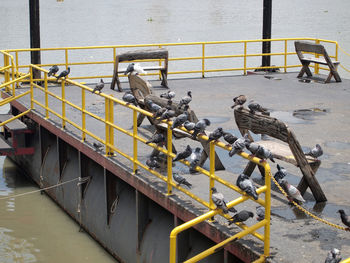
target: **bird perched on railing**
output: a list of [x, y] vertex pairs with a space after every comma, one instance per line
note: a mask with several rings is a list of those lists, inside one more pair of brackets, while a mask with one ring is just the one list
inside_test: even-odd
[[188, 91], [186, 96], [182, 97], [178, 105], [179, 110], [182, 106], [183, 105], [188, 105], [192, 100], [192, 95], [191, 91]]
[[160, 143], [165, 143], [166, 138], [165, 137], [162, 133], [155, 133], [150, 140], [146, 141], [146, 144], [153, 143], [157, 144]]
[[193, 153], [193, 150], [189, 158], [190, 167], [189, 170], [190, 173], [195, 173], [196, 171], [195, 167], [199, 164], [201, 156], [201, 150], [198, 146]]
[[98, 82], [92, 92], [92, 93], [96, 93], [94, 92], [98, 91], [100, 95], [101, 91], [104, 87], [104, 82], [102, 78], [99, 83]]
[[326, 258], [325, 263], [339, 263], [342, 259], [341, 254], [339, 249], [335, 248], [333, 248], [333, 249], [329, 251]]
[[290, 202], [294, 200], [295, 201], [299, 203], [300, 202], [305, 202], [305, 201], [300, 192], [297, 188], [290, 184], [289, 183], [286, 179], [281, 179], [280, 182], [280, 184], [287, 194], [288, 195], [288, 199]]
[[214, 130], [214, 131], [209, 134], [209, 141], [208, 139], [209, 143], [211, 141], [216, 141], [224, 135], [224, 131], [223, 131], [222, 127], [218, 127], [218, 128]]
[[259, 161], [262, 162], [266, 159], [270, 159], [273, 163], [275, 163], [275, 159], [274, 161], [273, 156], [270, 150], [258, 144], [253, 142], [254, 143], [250, 143], [246, 146], [249, 151], [251, 151], [252, 155], [263, 159], [261, 160]]
[[247, 134], [245, 134], [244, 137], [239, 138], [233, 143], [231, 151], [230, 150], [229, 155], [231, 158], [234, 154], [242, 152], [245, 147], [250, 144], [249, 135]]
[[308, 152], [304, 154], [307, 155], [308, 155], [312, 157], [317, 159], [319, 157], [323, 154], [323, 151], [320, 145], [319, 144], [315, 144], [317, 145]]
[[136, 74], [147, 74], [140, 65], [139, 63], [132, 63], [130, 64], [129, 64], [125, 72], [124, 71], [124, 75], [129, 75], [127, 74], [134, 72], [135, 70]]
[[139, 105], [137, 103], [137, 101], [133, 94], [129, 91], [127, 92], [123, 95], [122, 100], [128, 103], [129, 104], [131, 103], [135, 105], [135, 106]]
[[194, 132], [192, 134], [192, 138], [195, 139], [196, 139], [196, 137], [199, 133], [203, 133], [208, 125], [209, 126], [210, 126], [210, 122], [207, 118], [199, 120], [195, 125], [194, 130]]
[[261, 105], [253, 101], [251, 101], [248, 105], [249, 110], [250, 108], [250, 113], [254, 114], [256, 112], [263, 112], [261, 113], [267, 112], [267, 109], [262, 107]]
[[[170, 105], [166, 106], [165, 110], [161, 115], [159, 118], [159, 120], [163, 120], [167, 119], [168, 120], [176, 116], [176, 112], [173, 110], [172, 109]], [[156, 114], [156, 115], [159, 114], [160, 111], [159, 110]]]
[[187, 119], [188, 121], [188, 110], [189, 106], [187, 105], [185, 105], [183, 113], [177, 116], [173, 121], [173, 123], [171, 127], [170, 128], [170, 129], [174, 130], [173, 129], [178, 127], [184, 124]]
[[173, 162], [185, 159], [189, 157], [192, 153], [192, 147], [191, 149], [190, 145], [187, 145], [186, 149], [182, 152], [178, 153], [174, 159], [173, 158]]
[[187, 120], [187, 122], [186, 120], [184, 124], [183, 124], [185, 128], [189, 131], [194, 130], [195, 127], [195, 123], [191, 122]]
[[345, 225], [348, 227], [347, 230], [350, 230], [350, 216], [347, 215], [343, 209], [341, 209], [337, 211], [339, 212], [337, 213], [340, 213], [340, 216], [343, 223]]
[[66, 79], [70, 72], [70, 67], [68, 67], [67, 70], [62, 71], [56, 78], [57, 78], [57, 82], [60, 78], [65, 78]]
[[247, 221], [251, 216], [252, 218], [254, 217], [254, 213], [246, 210], [243, 210], [239, 212], [232, 217], [230, 221], [229, 219], [229, 225], [230, 225], [234, 223], [241, 223]]
[[285, 168], [280, 166], [281, 165], [277, 164], [277, 167], [278, 171], [274, 174], [274, 178], [280, 185], [280, 181], [287, 175], [287, 172]]
[[228, 144], [225, 146], [229, 146], [233, 144], [238, 138], [235, 136], [228, 132], [224, 132], [223, 139], [224, 137], [224, 139]]
[[256, 187], [253, 184], [253, 183], [247, 175], [242, 173], [242, 174], [239, 175], [237, 179], [236, 184], [238, 187], [249, 195], [253, 197], [256, 200], [258, 200], [258, 195], [256, 191]]
[[226, 204], [227, 203], [225, 199], [224, 200], [224, 196], [222, 193], [218, 192], [216, 188], [214, 187], [211, 188], [212, 194], [212, 200], [216, 206], [217, 208], [222, 210], [224, 214], [227, 214], [229, 211], [234, 213], [238, 211], [233, 207], [229, 209]]
[[233, 98], [233, 100], [234, 104], [230, 107], [233, 108], [239, 105], [241, 106], [245, 103], [247, 99], [245, 95], [240, 95], [238, 96]]
[[53, 65], [53, 66], [49, 68], [48, 76], [50, 77], [50, 76], [54, 75], [59, 71], [59, 67], [57, 65]]
[[175, 96], [176, 95], [174, 91], [168, 91], [168, 92], [161, 94], [160, 95], [161, 98], [164, 98], [170, 100], [174, 98]]
[[175, 180], [178, 184], [178, 186], [182, 184], [187, 186], [189, 188], [193, 187], [192, 186], [192, 184], [187, 181], [186, 178], [185, 178], [180, 175], [176, 173], [173, 173], [173, 176], [174, 182]]

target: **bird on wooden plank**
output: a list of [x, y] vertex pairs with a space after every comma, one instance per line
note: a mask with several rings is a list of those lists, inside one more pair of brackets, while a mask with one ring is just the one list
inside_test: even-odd
[[133, 73], [135, 70], [136, 74], [147, 74], [140, 65], [139, 63], [130, 63], [127, 68], [125, 72], [124, 71], [124, 75], [128, 75], [129, 73]]
[[174, 119], [171, 127], [169, 128], [173, 130], [173, 129], [178, 127], [184, 124], [187, 119], [188, 121], [188, 110], [189, 106], [187, 105], [185, 105], [183, 113], [179, 115]]
[[223, 139], [224, 137], [224, 139], [228, 144], [225, 145], [228, 146], [229, 146], [233, 144], [238, 138], [232, 134], [228, 132], [224, 132]]
[[[176, 112], [173, 110], [172, 110], [171, 106], [166, 106], [165, 110], [161, 115], [159, 119], [159, 120], [163, 120], [165, 119], [169, 120], [174, 117], [176, 116]], [[156, 114], [157, 116], [157, 113]]]
[[336, 212], [339, 213], [340, 213], [341, 220], [345, 226], [346, 225], [348, 227], [347, 230], [350, 230], [350, 216], [346, 214], [344, 210], [342, 209], [341, 209]]
[[329, 251], [326, 258], [325, 263], [339, 263], [342, 259], [340, 250], [336, 248], [333, 248], [333, 249]]
[[247, 99], [245, 95], [240, 95], [238, 96], [233, 98], [233, 100], [234, 104], [230, 107], [233, 108], [239, 105], [241, 106], [245, 103]]
[[150, 99], [145, 99], [145, 103], [148, 109], [155, 115], [161, 114], [160, 113], [160, 112], [162, 108], [161, 106], [155, 103]]
[[232, 148], [230, 152], [229, 151], [229, 156], [231, 157], [237, 153], [238, 153], [242, 152], [245, 147], [250, 144], [249, 135], [247, 134], [245, 134], [244, 137], [239, 138], [232, 144]]
[[254, 114], [256, 112], [263, 112], [261, 113], [267, 112], [267, 109], [262, 107], [261, 105], [253, 101], [251, 101], [248, 105], [249, 110], [250, 108], [250, 113]]
[[185, 178], [180, 175], [176, 173], [173, 173], [173, 176], [174, 182], [175, 180], [178, 184], [178, 186], [182, 184], [187, 186], [189, 188], [193, 187], [192, 186], [192, 184], [187, 181], [186, 178]]
[[229, 219], [229, 225], [230, 225], [234, 223], [241, 223], [247, 221], [251, 216], [252, 218], [254, 217], [254, 213], [246, 210], [243, 210], [239, 212], [232, 217], [230, 221]]
[[193, 153], [193, 150], [189, 158], [190, 167], [189, 170], [190, 173], [195, 173], [197, 172], [195, 168], [199, 164], [201, 156], [201, 148], [197, 147]]
[[246, 146], [248, 150], [252, 152], [253, 156], [256, 156], [263, 159], [259, 161], [262, 162], [266, 160], [264, 159], [269, 159], [273, 162], [275, 163], [275, 161], [273, 158], [273, 156], [270, 150], [258, 144], [253, 142], [254, 143], [251, 143]]
[[289, 183], [286, 179], [281, 179], [283, 180], [280, 180], [282, 188], [284, 189], [288, 196], [288, 199], [290, 202], [294, 200], [295, 201], [299, 203], [300, 202], [306, 202], [304, 198], [302, 196], [299, 190], [294, 186], [290, 184]]
[[210, 122], [209, 120], [205, 118], [200, 120], [195, 124], [194, 131], [192, 134], [192, 138], [195, 139], [196, 139], [196, 136], [200, 133], [204, 133], [205, 130], [207, 126], [210, 126]]
[[146, 141], [146, 144], [153, 143], [157, 144], [160, 143], [165, 143], [166, 138], [165, 137], [162, 133], [158, 133], [154, 134], [150, 140]]
[[211, 141], [215, 141], [215, 142], [219, 140], [219, 138], [220, 138], [224, 135], [224, 131], [222, 127], [218, 127], [218, 128], [214, 130], [214, 131], [209, 134], [209, 141], [208, 139], [209, 143]]
[[242, 174], [239, 175], [237, 179], [236, 184], [238, 187], [249, 195], [253, 197], [256, 200], [258, 200], [258, 195], [256, 191], [256, 187], [253, 184], [253, 183], [247, 175], [242, 173]]
[[132, 93], [132, 92], [129, 91], [127, 92], [123, 95], [122, 100], [128, 103], [129, 104], [131, 103], [135, 105], [135, 106], [139, 105], [137, 103], [137, 101], [135, 97]]
[[186, 149], [182, 152], [178, 153], [174, 159], [173, 158], [173, 162], [185, 159], [189, 157], [190, 155], [191, 157], [192, 151], [192, 147], [191, 149], [190, 145], [187, 145]]
[[160, 95], [161, 98], [164, 98], [170, 100], [174, 98], [175, 96], [176, 95], [174, 91], [168, 91], [168, 92], [161, 94]]
[[194, 130], [195, 126], [195, 123], [191, 122], [187, 120], [184, 124], [183, 124], [185, 128], [189, 131]]
[[67, 70], [62, 71], [56, 78], [57, 78], [57, 82], [60, 78], [65, 78], [66, 79], [70, 72], [70, 67], [68, 67]]
[[48, 76], [50, 77], [50, 76], [54, 75], [59, 71], [59, 67], [57, 65], [53, 65], [53, 66], [49, 68]]
[[304, 154], [307, 155], [308, 155], [316, 159], [322, 155], [323, 153], [323, 151], [320, 145], [319, 144], [315, 144], [317, 145], [308, 152]]
[[192, 95], [191, 91], [188, 91], [186, 96], [182, 97], [179, 103], [178, 107], [179, 109], [183, 106], [181, 105], [188, 105], [192, 100]]
[[224, 214], [227, 214], [229, 211], [234, 213], [238, 211], [233, 207], [229, 209], [226, 204], [227, 203], [225, 199], [224, 200], [224, 196], [222, 193], [218, 192], [216, 188], [214, 187], [211, 188], [212, 194], [212, 200], [216, 206], [217, 208], [222, 210]]
[[92, 93], [96, 93], [94, 92], [98, 91], [100, 95], [101, 91], [104, 87], [104, 82], [102, 78], [99, 83], [98, 82], [92, 92]]

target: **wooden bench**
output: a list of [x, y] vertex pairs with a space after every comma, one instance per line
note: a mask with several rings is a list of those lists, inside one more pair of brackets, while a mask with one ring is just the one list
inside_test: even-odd
[[131, 51], [120, 54], [116, 56], [114, 72], [111, 85], [111, 89], [115, 89], [115, 83], [117, 83], [118, 89], [121, 93], [122, 90], [118, 74], [121, 73], [123, 74], [126, 70], [126, 68], [122, 69], [119, 69], [119, 63], [129, 61], [139, 60], [160, 59], [164, 59], [164, 65], [159, 65], [144, 67], [142, 67], [144, 71], [158, 70], [160, 71], [162, 80], [161, 85], [168, 88], [167, 78], [168, 70], [168, 50], [161, 48], [157, 49], [150, 49]]
[[[302, 64], [302, 68], [297, 77], [300, 78], [306, 73], [308, 77], [312, 76], [309, 66], [310, 63], [320, 64], [324, 65], [328, 65], [330, 72], [324, 83], [329, 83], [333, 75], [337, 83], [342, 81], [337, 71], [337, 67], [340, 62], [338, 61], [332, 61], [328, 54], [323, 45], [319, 44], [315, 44], [310, 42], [304, 41], [294, 41], [295, 49], [299, 59]], [[322, 55], [323, 57], [312, 56], [310, 53], [314, 53], [316, 55]], [[307, 55], [302, 52], [308, 52]]]
[[[303, 176], [298, 186], [298, 188], [302, 195], [306, 192], [306, 191], [309, 186], [316, 201], [317, 202], [322, 202], [327, 201], [326, 197], [321, 188], [315, 176], [317, 170], [321, 163], [320, 160], [310, 157], [306, 157], [295, 135], [284, 122], [269, 116], [258, 114], [252, 114], [249, 110], [242, 108], [236, 108], [234, 111], [235, 121], [242, 135], [248, 133], [252, 142], [253, 140], [249, 132], [250, 131], [256, 134], [262, 134], [267, 135], [278, 140], [258, 141], [256, 143], [268, 149], [272, 152], [274, 158], [290, 163], [300, 168]], [[249, 177], [257, 165], [251, 162], [250, 161], [244, 171]], [[260, 171], [264, 176], [264, 171], [263, 167], [258, 166]]]

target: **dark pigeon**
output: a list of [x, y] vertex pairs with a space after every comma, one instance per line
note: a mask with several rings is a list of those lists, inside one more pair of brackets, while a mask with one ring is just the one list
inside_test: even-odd
[[124, 71], [124, 75], [126, 75], [134, 71], [134, 67], [135, 63], [130, 63], [132, 64], [129, 64], [125, 72]]
[[99, 83], [98, 82], [92, 92], [93, 93], [95, 93], [97, 90], [100, 94], [101, 92], [101, 91], [104, 87], [104, 82], [102, 78]]
[[262, 221], [265, 217], [265, 208], [261, 206], [257, 206], [256, 209], [257, 218], [255, 218], [259, 221]]
[[190, 145], [187, 145], [186, 149], [182, 152], [178, 153], [174, 159], [173, 158], [173, 162], [185, 159], [189, 157], [192, 153], [192, 147], [191, 149]]
[[173, 173], [173, 177], [174, 181], [176, 181], [178, 184], [178, 186], [182, 184], [187, 186], [189, 188], [193, 187], [192, 186], [192, 184], [188, 182], [185, 178], [180, 175], [176, 173]]
[[300, 192], [297, 188], [290, 184], [289, 183], [286, 179], [281, 179], [280, 182], [281, 185], [283, 189], [284, 189], [288, 196], [289, 201], [293, 201], [294, 200], [298, 202], [305, 202], [305, 201]]
[[233, 143], [231, 151], [229, 152], [229, 156], [231, 157], [235, 154], [243, 151], [243, 150], [246, 146], [250, 144], [250, 141], [248, 137], [248, 134], [245, 134], [244, 137], [239, 138]]
[[254, 102], [250, 102], [248, 105], [248, 107], [250, 110], [250, 112], [254, 114], [256, 112], [263, 112], [261, 113], [267, 112], [267, 109], [262, 107], [260, 104]]
[[161, 94], [160, 95], [161, 98], [164, 98], [170, 100], [174, 98], [175, 96], [175, 92], [173, 91], [168, 91], [168, 92]]
[[171, 106], [167, 106], [166, 109], [161, 115], [159, 119], [160, 120], [166, 120], [164, 119], [168, 120], [174, 117], [175, 117], [176, 113], [175, 111], [171, 109]]
[[181, 108], [183, 104], [184, 105], [188, 105], [190, 103], [192, 99], [192, 95], [191, 91], [188, 91], [186, 96], [182, 97], [179, 103], [178, 108]]
[[216, 141], [223, 136], [224, 132], [222, 128], [220, 127], [218, 127], [218, 128], [214, 130], [214, 131], [210, 133], [209, 138], [209, 142], [212, 141]]
[[223, 136], [224, 140], [228, 143], [228, 146], [233, 144], [238, 138], [230, 133], [226, 132], [225, 131]]
[[342, 259], [340, 250], [336, 248], [334, 248], [328, 252], [327, 257], [325, 261], [325, 263], [339, 263]]
[[160, 168], [160, 165], [156, 158], [152, 157], [150, 158], [152, 159], [147, 159], [146, 164], [150, 169]]
[[198, 164], [199, 164], [201, 156], [201, 148], [197, 147], [194, 152], [192, 152], [189, 158], [190, 167], [189, 169], [190, 173], [195, 173], [196, 171], [195, 169]]
[[188, 118], [188, 106], [187, 104], [184, 108], [184, 112], [176, 117], [173, 121], [173, 123], [170, 129], [173, 129], [178, 127], [184, 124], [185, 122]]
[[123, 95], [122, 100], [128, 103], [128, 104], [131, 103], [135, 105], [136, 107], [137, 105], [137, 101], [133, 94], [129, 91], [127, 92]]
[[256, 191], [256, 187], [253, 184], [253, 183], [248, 176], [242, 173], [242, 174], [239, 175], [237, 179], [236, 184], [238, 187], [249, 195], [253, 197], [256, 200], [258, 200], [258, 195]]
[[[253, 155], [263, 159], [269, 159], [273, 162], [275, 162], [274, 158], [273, 160], [273, 156], [271, 152], [271, 151], [258, 144], [253, 142], [254, 143], [251, 143], [246, 146], [248, 150], [252, 152]], [[265, 160], [260, 160], [263, 161]]]
[[200, 120], [195, 124], [194, 131], [191, 138], [196, 139], [196, 137], [199, 133], [203, 133], [207, 126], [210, 126], [210, 121], [207, 119], [204, 119]]
[[308, 152], [304, 154], [307, 155], [308, 155], [312, 157], [317, 159], [319, 157], [323, 154], [323, 151], [320, 145], [318, 144], [316, 144], [316, 146]]
[[217, 208], [222, 209], [223, 213], [226, 214], [229, 212], [229, 211], [234, 213], [238, 211], [233, 207], [229, 209], [226, 204], [227, 203], [225, 199], [224, 198], [223, 194], [219, 192], [216, 191], [218, 190], [214, 187], [211, 188], [212, 192], [212, 200], [216, 206]]
[[246, 210], [243, 210], [233, 216], [229, 222], [229, 226], [230, 225], [234, 223], [239, 223], [247, 221], [250, 217], [254, 217], [254, 213]]
[[184, 127], [189, 131], [194, 130], [195, 126], [195, 123], [191, 122], [187, 120], [184, 124]]
[[99, 143], [93, 142], [93, 147], [94, 147], [96, 151], [100, 151], [103, 146], [103, 145]]
[[340, 213], [340, 216], [343, 223], [345, 225], [349, 228], [348, 229], [350, 228], [350, 216], [347, 215], [344, 210], [340, 209], [342, 210], [338, 210], [338, 213]]
[[234, 104], [230, 107], [233, 108], [239, 105], [241, 106], [245, 103], [247, 99], [245, 95], [240, 95], [238, 96], [233, 98]]
[[285, 168], [280, 166], [278, 163], [277, 166], [278, 171], [275, 173], [274, 178], [280, 185], [280, 181], [287, 175], [287, 172]]
[[146, 99], [145, 102], [146, 105], [150, 111], [156, 115], [157, 115], [162, 116], [160, 115], [159, 115], [161, 110], [162, 109], [163, 109], [162, 107], [155, 103], [151, 100], [150, 99]]
[[59, 71], [59, 67], [57, 65], [53, 65], [53, 66], [49, 68], [48, 76], [50, 77], [50, 76], [54, 75]]
[[68, 69], [63, 71], [55, 78], [57, 78], [57, 82], [60, 78], [65, 78], [66, 79], [70, 72], [70, 67], [68, 67]]
[[161, 133], [156, 133], [156, 135], [155, 133], [149, 141], [146, 141], [146, 144], [153, 143], [157, 144], [160, 143], [165, 143], [165, 136]]

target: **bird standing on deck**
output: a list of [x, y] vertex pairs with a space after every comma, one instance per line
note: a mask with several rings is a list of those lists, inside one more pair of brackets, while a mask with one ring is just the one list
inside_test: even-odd
[[159, 168], [160, 168], [160, 165], [157, 159], [158, 158], [152, 157], [150, 158], [152, 159], [148, 159], [146, 160], [146, 164], [150, 169]]
[[343, 209], [341, 209], [337, 211], [339, 212], [337, 213], [340, 213], [340, 216], [343, 223], [345, 225], [349, 228], [346, 229], [350, 230], [350, 216], [347, 215]]
[[210, 125], [211, 124], [209, 120], [205, 118], [205, 119], [200, 120], [195, 124], [194, 131], [192, 134], [192, 138], [195, 139], [196, 139], [196, 137], [199, 133], [203, 133], [208, 125], [209, 127]]
[[286, 179], [282, 179], [281, 181], [280, 179], [280, 183], [283, 189], [284, 189], [288, 196], [288, 198], [290, 202], [294, 200], [298, 202], [305, 202], [305, 201], [300, 192], [297, 188], [290, 184], [289, 183]]
[[65, 78], [66, 79], [70, 72], [70, 67], [68, 67], [67, 70], [62, 71], [56, 78], [57, 78], [57, 82], [60, 78]]
[[262, 221], [265, 217], [265, 208], [261, 206], [257, 206], [256, 209], [257, 218], [255, 218], [259, 221]]
[[325, 261], [325, 263], [339, 263], [342, 259], [341, 254], [339, 249], [335, 248], [334, 248], [328, 252], [327, 257]]
[[100, 95], [102, 89], [104, 88], [104, 82], [102, 78], [99, 83], [98, 82], [92, 92], [93, 93], [95, 93], [95, 91], [98, 91]]
[[318, 144], [316, 144], [316, 146], [308, 152], [304, 154], [307, 155], [308, 155], [316, 159], [322, 155], [323, 153], [323, 151], [320, 145]]
[[224, 195], [221, 193], [216, 191], [218, 190], [214, 187], [211, 188], [212, 194], [212, 200], [218, 209], [222, 209], [223, 213], [226, 214], [229, 212], [229, 211], [234, 213], [238, 211], [233, 207], [229, 209], [226, 204], [226, 200], [224, 199]]
[[191, 91], [188, 91], [186, 96], [182, 97], [178, 105], [179, 110], [182, 106], [183, 105], [188, 105], [192, 100], [192, 95]]
[[50, 77], [50, 76], [54, 75], [59, 71], [59, 67], [57, 65], [53, 65], [53, 66], [49, 68], [48, 76]]
[[247, 221], [251, 216], [252, 218], [254, 217], [254, 213], [246, 210], [243, 210], [233, 216], [229, 221], [229, 225], [233, 224], [234, 223], [241, 223]]
[[133, 94], [129, 91], [127, 92], [123, 95], [122, 100], [128, 103], [129, 104], [131, 103], [135, 105], [136, 107], [137, 105], [137, 101]]
[[247, 175], [242, 173], [242, 174], [239, 175], [237, 179], [236, 184], [238, 187], [249, 195], [253, 197], [256, 200], [258, 200], [258, 195], [256, 191], [256, 187], [253, 184], [253, 183]]
[[187, 186], [189, 188], [193, 187], [192, 186], [192, 184], [187, 181], [186, 178], [185, 178], [180, 175], [176, 173], [173, 173], [173, 176], [174, 182], [175, 180], [178, 184], [178, 186], [182, 184]]
[[233, 109], [235, 107], [239, 105], [241, 106], [245, 103], [247, 99], [245, 95], [240, 95], [238, 96], [233, 98], [234, 104], [230, 107]]

